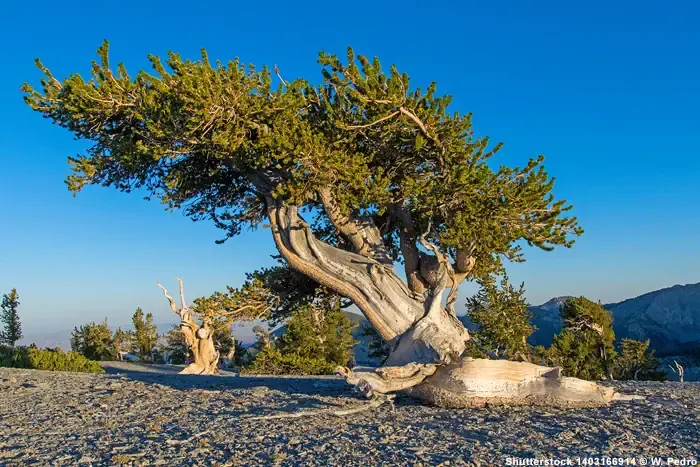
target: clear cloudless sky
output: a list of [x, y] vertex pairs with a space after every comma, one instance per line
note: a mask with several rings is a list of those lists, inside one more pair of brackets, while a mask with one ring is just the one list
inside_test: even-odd
[[641, 0], [596, 1], [266, 2], [212, 1], [71, 2], [2, 0], [0, 12], [0, 293], [18, 288], [25, 333], [69, 329], [78, 324], [107, 317], [112, 324], [128, 324], [136, 306], [154, 314], [156, 323], [176, 321], [155, 284], [156, 279], [175, 290], [174, 275], [183, 275], [189, 299], [241, 284], [247, 271], [273, 263], [274, 248], [269, 231], [248, 232], [220, 247], [213, 242], [222, 235], [212, 225], [164, 211], [158, 202], [100, 187], [89, 187], [73, 199], [63, 182], [68, 173], [67, 156], [83, 151], [87, 145], [28, 109], [19, 90], [24, 80], [37, 85], [40, 75], [32, 60], [38, 56], [60, 79], [75, 71], [88, 76], [95, 51], [105, 37], [111, 41], [111, 62], [124, 61], [130, 71], [149, 66], [145, 55], [175, 51], [195, 60], [204, 46], [213, 60], [239, 57], [247, 63], [278, 65], [284, 78], [304, 77], [319, 82], [318, 52], [322, 50], [343, 55], [350, 44], [359, 53], [379, 56], [385, 66], [395, 64], [421, 88], [436, 80], [439, 91], [454, 95], [452, 110], [473, 113], [475, 133], [506, 143], [496, 162], [509, 165], [524, 164], [529, 157], [545, 154], [547, 170], [556, 177], [555, 194], [572, 202], [586, 232], [572, 248], [550, 252], [527, 250], [528, 262], [509, 267], [512, 281], [525, 281], [529, 301], [536, 305], [558, 295], [575, 294], [610, 303], [663, 287], [700, 281], [700, 2], [692, 0], [668, 2]]

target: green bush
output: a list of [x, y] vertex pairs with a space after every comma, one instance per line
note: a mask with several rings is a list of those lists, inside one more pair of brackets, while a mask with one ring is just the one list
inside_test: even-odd
[[268, 347], [258, 353], [250, 366], [241, 370], [241, 373], [248, 374], [291, 375], [326, 375], [335, 373], [335, 368], [339, 365], [320, 359], [300, 356], [297, 354], [283, 354], [277, 349], [273, 347]]
[[620, 346], [621, 350], [614, 363], [614, 374], [616, 379], [623, 380], [643, 380], [662, 381], [666, 380], [666, 373], [661, 370], [661, 366], [659, 361], [654, 354], [654, 350], [649, 350], [650, 341], [640, 341], [629, 339], [623, 339]]
[[53, 350], [42, 350], [35, 347], [14, 347], [2, 346], [0, 349], [0, 367], [21, 368], [44, 370], [57, 371], [87, 372], [94, 373], [104, 373], [104, 371], [97, 362], [90, 360], [75, 352], [65, 352], [59, 349]]

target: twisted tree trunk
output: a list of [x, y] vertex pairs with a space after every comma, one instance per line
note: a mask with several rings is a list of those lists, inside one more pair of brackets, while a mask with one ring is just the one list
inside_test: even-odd
[[180, 329], [183, 335], [193, 357], [193, 361], [180, 372], [180, 374], [195, 374], [208, 375], [215, 374], [218, 370], [219, 353], [215, 348], [213, 340], [213, 331], [209, 323], [205, 322], [200, 326], [194, 319], [190, 311], [185, 302], [183, 284], [181, 278], [176, 278], [179, 283], [181, 303], [181, 307], [178, 308], [173, 298], [169, 296], [166, 289], [161, 284], [157, 283], [168, 300], [172, 310], [180, 317]]
[[[339, 369], [349, 383], [354, 384], [368, 396], [404, 391], [431, 404], [447, 407], [466, 407], [490, 404], [512, 404], [574, 406], [592, 406], [608, 404], [613, 398], [613, 390], [573, 378], [562, 377], [559, 369], [539, 366], [530, 363], [461, 358], [470, 336], [451, 308], [456, 296], [456, 287], [467, 274], [462, 270], [448, 274], [437, 274], [439, 267], [433, 268], [438, 280], [431, 280], [424, 270], [429, 261], [420, 261], [422, 277], [410, 271], [414, 287], [407, 286], [396, 274], [391, 263], [383, 253], [380, 236], [373, 225], [337, 216], [326, 207], [326, 212], [339, 230], [353, 235], [346, 235], [361, 254], [338, 249], [318, 240], [294, 207], [286, 205], [267, 195], [266, 199], [273, 236], [278, 249], [291, 267], [352, 300], [382, 337], [393, 345], [385, 368], [373, 369]], [[442, 306], [441, 300], [448, 285], [452, 288], [447, 308]], [[462, 258], [464, 264], [473, 266], [473, 259]], [[425, 295], [418, 292], [427, 288]]]
[[[299, 215], [296, 207], [279, 204], [270, 198], [268, 202], [268, 212], [274, 238], [279, 251], [291, 267], [354, 301], [382, 338], [392, 343], [393, 347], [387, 365], [398, 366], [410, 363], [448, 363], [459, 359], [465, 348], [469, 335], [461, 322], [440, 304], [445, 287], [438, 288], [428, 297], [412, 291], [395, 273], [392, 265], [373, 258], [338, 249], [318, 240], [311, 231], [310, 227]], [[368, 243], [367, 237], [362, 237]]]

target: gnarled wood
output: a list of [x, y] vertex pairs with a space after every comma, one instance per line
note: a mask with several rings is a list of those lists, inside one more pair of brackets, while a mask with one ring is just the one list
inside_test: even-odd
[[179, 284], [181, 304], [180, 309], [168, 292], [160, 283], [156, 283], [162, 290], [172, 309], [180, 318], [180, 329], [191, 352], [193, 357], [193, 362], [183, 369], [179, 374], [195, 374], [208, 375], [215, 374], [218, 370], [219, 353], [215, 348], [213, 340], [213, 331], [208, 323], [204, 322], [201, 327], [193, 318], [192, 314], [185, 302], [183, 282], [181, 278], [176, 278]]
[[541, 366], [523, 362], [466, 358], [453, 364], [439, 367], [434, 373], [419, 384], [407, 390], [407, 394], [434, 405], [451, 408], [479, 407], [489, 405], [540, 405], [566, 407], [593, 407], [606, 405], [612, 401], [615, 393], [612, 388], [600, 386], [596, 383], [575, 378], [561, 376], [561, 369]]
[[320, 283], [353, 300], [381, 336], [395, 345], [388, 364], [398, 366], [412, 362], [429, 364], [451, 362], [462, 354], [469, 336], [462, 323], [444, 310], [440, 302], [444, 288], [427, 299], [422, 295], [412, 292], [394, 272], [393, 267], [368, 257], [335, 248], [316, 239], [309, 226], [298, 213], [296, 207], [283, 204], [267, 195], [268, 214], [277, 247], [290, 266]]
[[357, 389], [367, 397], [371, 397], [377, 394], [386, 394], [406, 389], [414, 386], [420, 383], [428, 376], [433, 374], [437, 370], [437, 365], [433, 364], [422, 364], [410, 363], [406, 365], [397, 367], [389, 366], [380, 368], [362, 367], [356, 367], [351, 370], [345, 367], [337, 367], [336, 372], [343, 376], [349, 384], [356, 386]]

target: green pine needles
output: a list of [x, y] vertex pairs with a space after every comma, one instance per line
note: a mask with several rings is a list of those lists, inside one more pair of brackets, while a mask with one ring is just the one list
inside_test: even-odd
[[[383, 240], [394, 260], [401, 260], [400, 236], [402, 225], [391, 213], [400, 208], [410, 214], [413, 236], [427, 231], [426, 239], [454, 258], [461, 249], [477, 261], [469, 277], [482, 277], [502, 269], [502, 257], [516, 262], [524, 259], [518, 240], [548, 251], [557, 246], [569, 247], [583, 231], [576, 218], [564, 215], [572, 207], [552, 196], [553, 180], [544, 169], [542, 155], [519, 167], [494, 169], [486, 162], [502, 148], [500, 143], [489, 149], [489, 138], [474, 136], [471, 116], [448, 111], [451, 96], [438, 95], [435, 83], [424, 90], [411, 88], [409, 77], [393, 66], [383, 71], [378, 59], [371, 60], [348, 49], [346, 60], [324, 53], [319, 54], [320, 85], [301, 79], [273, 85], [273, 76], [266, 67], [245, 66], [238, 60], [211, 63], [204, 50], [199, 61], [186, 60], [171, 52], [165, 61], [149, 55], [154, 72], [140, 71], [132, 76], [121, 63], [111, 68], [107, 41], [98, 49], [99, 61], [93, 63], [89, 81], [76, 73], [60, 81], [37, 59], [37, 64], [44, 75], [39, 90], [24, 84], [25, 100], [29, 106], [91, 145], [85, 154], [69, 158], [74, 172], [66, 182], [74, 193], [91, 184], [110, 186], [126, 192], [139, 189], [196, 220], [209, 219], [226, 232], [226, 239], [239, 233], [244, 226], [258, 226], [267, 215], [261, 192], [270, 189], [276, 199], [310, 210], [325, 204], [319, 194], [329, 188], [334, 210], [358, 218], [365, 218], [382, 227]], [[347, 241], [334, 229], [329, 229], [323, 241], [341, 246]], [[322, 209], [311, 227], [320, 232], [331, 223]]]
[[3, 328], [0, 332], [0, 344], [4, 343], [12, 346], [23, 337], [20, 319], [18, 314], [19, 300], [19, 295], [14, 287], [9, 294], [3, 294], [2, 302], [0, 306], [1, 308], [0, 320]]
[[479, 350], [483, 352], [489, 351], [501, 358], [513, 360], [529, 361], [532, 352], [527, 340], [536, 329], [530, 322], [533, 318], [524, 297], [525, 292], [523, 283], [518, 289], [509, 283], [507, 277], [503, 277], [499, 286], [492, 276], [481, 281], [481, 288], [475, 296], [468, 298], [466, 303], [467, 315], [476, 328], [472, 334], [472, 339]]

